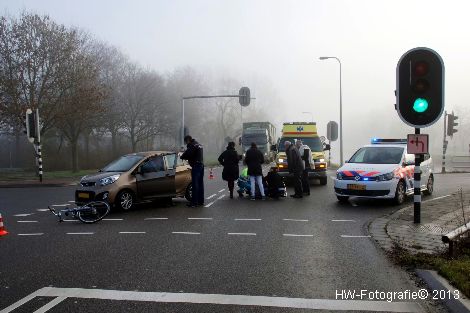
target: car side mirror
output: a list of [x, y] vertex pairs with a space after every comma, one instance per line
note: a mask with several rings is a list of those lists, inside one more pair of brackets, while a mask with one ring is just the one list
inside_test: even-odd
[[331, 148], [330, 144], [324, 144], [324, 148], [323, 149], [324, 151], [328, 151], [332, 149]]

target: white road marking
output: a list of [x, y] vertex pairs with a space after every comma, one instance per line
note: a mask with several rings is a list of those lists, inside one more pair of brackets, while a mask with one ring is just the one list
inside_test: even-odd
[[206, 208], [207, 208], [214, 204], [216, 202], [214, 201], [212, 202], [211, 202], [204, 206]]
[[340, 219], [334, 219], [330, 221], [335, 222], [355, 222], [355, 220], [345, 219], [344, 220]]
[[256, 236], [256, 233], [226, 233], [229, 235], [233, 235], [248, 236]]
[[342, 238], [369, 238], [372, 236], [368, 235], [341, 235]]
[[146, 232], [141, 232], [125, 231], [121, 231], [123, 232], [119, 232], [119, 234], [146, 234]]
[[198, 232], [171, 232], [174, 234], [181, 234], [196, 235], [200, 235], [200, 233]]
[[168, 218], [164, 217], [156, 217], [152, 218], [146, 218], [143, 220], [168, 220]]
[[65, 222], [79, 222], [79, 220], [73, 219], [74, 220], [70, 219], [62, 220]]
[[303, 222], [307, 222], [310, 220], [304, 219], [283, 219], [284, 221], [288, 221]]
[[313, 235], [311, 234], [283, 234], [283, 236], [290, 237], [313, 237]]
[[123, 221], [123, 219], [121, 218], [104, 218], [101, 220], [106, 221]]
[[65, 207], [70, 205], [68, 204], [54, 204], [50, 206], [59, 207]]
[[50, 210], [48, 209], [37, 209], [37, 211], [41, 212], [45, 212]]
[[16, 235], [20, 236], [39, 236], [45, 234], [43, 233], [20, 233]]
[[216, 194], [214, 194], [210, 195], [210, 196], [206, 198], [208, 200], [216, 196]]
[[423, 201], [424, 202], [428, 202], [437, 200], [449, 197], [450, 195], [451, 197], [450, 193], [449, 195], [446, 195], [438, 197]]
[[32, 313], [45, 313], [49, 311], [52, 308], [56, 306], [62, 302], [63, 301], [67, 299], [67, 296], [61, 296], [55, 298], [46, 304], [35, 311]]
[[77, 233], [65, 233], [68, 235], [92, 235], [95, 233], [93, 232], [81, 232]]
[[213, 220], [213, 218], [186, 218], [189, 220]]
[[222, 189], [218, 191], [220, 193], [226, 190], [224, 189]]
[[12, 216], [19, 217], [24, 217], [29, 216], [35, 214], [33, 213], [26, 213], [28, 214], [24, 213], [26, 214], [17, 214]]
[[222, 195], [217, 198], [219, 200], [225, 197], [225, 195]]
[[65, 298], [94, 299], [122, 301], [132, 301], [162, 303], [182, 303], [230, 305], [287, 308], [296, 308], [300, 309], [340, 311], [365, 311], [388, 312], [411, 312], [416, 313], [424, 311], [420, 304], [416, 302], [397, 302], [357, 300], [316, 299], [258, 296], [215, 294], [181, 293], [149, 292], [127, 291], [97, 289], [65, 288], [45, 287], [38, 290], [4, 309], [0, 313], [8, 313], [18, 308], [36, 297], [56, 297], [50, 304], [47, 309], [51, 308], [53, 303], [55, 305]]
[[255, 218], [236, 218], [233, 220], [238, 221], [260, 221], [263, 219]]
[[36, 223], [39, 221], [33, 220], [20, 220], [16, 222], [20, 223]]
[[68, 203], [75, 203], [75, 201], [71, 200], [73, 201], [68, 201]]

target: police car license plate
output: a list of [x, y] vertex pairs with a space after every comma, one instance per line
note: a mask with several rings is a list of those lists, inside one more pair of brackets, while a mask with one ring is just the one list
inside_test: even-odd
[[347, 187], [347, 189], [352, 190], [366, 190], [366, 186], [365, 185], [357, 184], [348, 184]]
[[90, 198], [90, 195], [87, 193], [78, 193], [78, 196], [79, 198], [88, 199]]

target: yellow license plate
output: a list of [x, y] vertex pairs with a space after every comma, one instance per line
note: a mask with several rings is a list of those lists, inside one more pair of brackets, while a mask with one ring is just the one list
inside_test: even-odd
[[352, 190], [366, 190], [366, 186], [365, 185], [355, 184], [348, 184], [347, 187], [347, 189]]
[[80, 198], [89, 199], [90, 197], [91, 196], [87, 193], [78, 193], [78, 197]]

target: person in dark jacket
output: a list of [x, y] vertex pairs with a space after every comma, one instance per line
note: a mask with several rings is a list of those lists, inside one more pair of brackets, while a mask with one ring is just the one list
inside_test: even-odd
[[185, 136], [184, 140], [187, 145], [186, 151], [182, 154], [180, 158], [187, 161], [191, 167], [192, 185], [192, 197], [190, 203], [187, 205], [191, 207], [204, 206], [204, 175], [203, 152], [203, 147], [194, 139], [190, 135]]
[[303, 198], [302, 179], [302, 174], [305, 168], [305, 164], [300, 155], [299, 151], [294, 144], [289, 141], [285, 141], [285, 149], [286, 153], [289, 173], [293, 173], [295, 194], [290, 197], [297, 198]]
[[262, 180], [263, 180], [262, 166], [261, 166], [264, 162], [264, 157], [262, 153], [257, 149], [257, 145], [253, 142], [250, 147], [247, 151], [245, 157], [245, 162], [248, 168], [248, 175], [250, 176], [251, 192], [251, 200], [255, 200], [256, 196], [255, 191], [256, 190], [255, 181], [258, 186], [263, 200], [265, 199], [264, 189]]
[[239, 163], [240, 157], [236, 151], [234, 142], [229, 142], [227, 147], [225, 151], [220, 155], [218, 159], [219, 163], [223, 166], [222, 179], [228, 182], [228, 187], [230, 194], [230, 198], [233, 199], [234, 181], [238, 179], [239, 175]]

